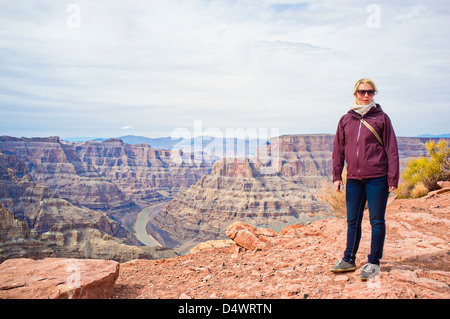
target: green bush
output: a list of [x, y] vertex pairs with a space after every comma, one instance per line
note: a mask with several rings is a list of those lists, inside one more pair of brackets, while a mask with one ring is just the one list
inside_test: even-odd
[[410, 160], [405, 170], [402, 174], [404, 181], [400, 186], [397, 192], [400, 198], [409, 198], [413, 195], [411, 193], [418, 184], [422, 183], [425, 188], [429, 191], [440, 189], [436, 182], [450, 180], [450, 150], [448, 141], [441, 139], [437, 144], [433, 141], [426, 142], [426, 149], [430, 157], [422, 157]]

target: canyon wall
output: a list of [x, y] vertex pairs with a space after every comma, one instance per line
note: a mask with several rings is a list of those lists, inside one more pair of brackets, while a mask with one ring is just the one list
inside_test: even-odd
[[[104, 142], [66, 143], [57, 137], [41, 138], [18, 138], [3, 136], [0, 140], [0, 205], [21, 221], [25, 222], [30, 231], [34, 241], [45, 252], [42, 257], [47, 256], [114, 259], [120, 261], [137, 258], [159, 258], [177, 255], [173, 250], [159, 247], [142, 247], [134, 236], [133, 227], [136, 215], [141, 208], [169, 199], [182, 189], [186, 188], [210, 170], [210, 164], [193, 160], [190, 154], [153, 149], [148, 144], [130, 145], [116, 139], [111, 139]], [[17, 238], [5, 236], [0, 254], [4, 258], [14, 255], [13, 250], [6, 248]], [[24, 249], [22, 256], [35, 256], [41, 253]], [[7, 226], [7, 218], [0, 222]], [[18, 241], [28, 240], [26, 236]]]
[[[5, 154], [15, 155], [25, 162], [32, 178], [37, 182], [50, 188], [61, 197], [69, 201], [92, 209], [113, 210], [132, 209], [136, 206], [146, 206], [159, 202], [166, 201], [182, 189], [190, 186], [203, 175], [209, 173], [211, 166], [204, 162], [191, 161], [191, 156], [178, 151], [157, 150], [146, 144], [131, 145], [124, 143], [119, 139], [110, 139], [103, 142], [89, 141], [83, 143], [65, 142], [58, 137], [38, 138], [18, 138], [3, 136], [0, 140], [0, 150]], [[178, 161], [172, 160], [175, 152]]]
[[328, 180], [331, 173], [331, 159], [333, 135], [298, 135], [273, 138], [270, 144], [259, 148], [254, 157], [245, 159], [239, 158], [225, 159], [215, 162], [209, 175], [205, 175], [196, 183], [173, 199], [148, 226], [148, 231], [167, 246], [174, 248], [177, 252], [184, 253], [201, 241], [224, 238], [225, 230], [235, 220], [243, 221], [259, 227], [267, 227], [278, 231], [287, 225], [295, 223], [307, 224], [324, 216], [327, 212], [327, 206], [318, 200], [315, 193], [318, 186], [323, 182]]
[[33, 181], [26, 164], [15, 156], [0, 153], [0, 262], [6, 259], [22, 257], [37, 258], [49, 257], [96, 258], [123, 261], [139, 258], [152, 259], [175, 256], [175, 252], [171, 249], [158, 247], [142, 247], [126, 228], [103, 212], [73, 205], [69, 202], [61, 198], [49, 188]]
[[[214, 163], [210, 174], [202, 177], [198, 182], [176, 196], [147, 227], [148, 231], [161, 242], [181, 253], [185, 253], [192, 247], [202, 241], [224, 238], [225, 231], [232, 222], [237, 220], [260, 227], [265, 227], [277, 231], [290, 224], [307, 224], [328, 215], [328, 207], [317, 198], [317, 189], [323, 182], [330, 183], [332, 175], [332, 154], [334, 135], [292, 135], [272, 138], [270, 144], [259, 148], [254, 158], [240, 159], [223, 159]], [[425, 144], [429, 139], [418, 138], [398, 137], [401, 171], [405, 168], [409, 158], [426, 155]]]

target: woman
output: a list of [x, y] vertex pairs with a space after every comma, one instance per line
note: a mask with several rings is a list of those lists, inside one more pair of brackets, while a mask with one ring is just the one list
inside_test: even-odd
[[385, 237], [385, 212], [389, 193], [397, 188], [399, 177], [399, 160], [397, 142], [395, 134], [389, 118], [379, 105], [374, 102], [373, 98], [377, 91], [375, 84], [369, 79], [365, 78], [358, 81], [355, 86], [354, 93], [355, 99], [349, 111], [340, 119], [337, 129], [333, 146], [333, 181], [335, 190], [340, 192], [343, 185], [341, 176], [345, 161], [347, 166], [346, 202], [347, 208], [347, 244], [343, 259], [339, 260], [331, 270], [333, 272], [340, 272], [356, 270], [355, 260], [361, 236], [361, 224], [366, 200], [368, 203], [370, 220], [372, 232], [371, 245], [371, 250], [368, 256], [368, 263], [363, 267], [359, 278], [366, 281], [379, 273]]

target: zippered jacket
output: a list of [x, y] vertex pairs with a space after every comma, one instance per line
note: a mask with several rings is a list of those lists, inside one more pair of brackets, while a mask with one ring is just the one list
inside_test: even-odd
[[[360, 180], [368, 178], [373, 178], [387, 176], [389, 186], [393, 186], [398, 187], [399, 175], [399, 159], [397, 141], [395, 133], [390, 120], [387, 114], [383, 112], [380, 105], [376, 104], [376, 106], [371, 108], [363, 117], [354, 111], [350, 111], [340, 118], [338, 125], [334, 141], [332, 158], [333, 164], [333, 181], [342, 180], [342, 172], [344, 165], [344, 160], [347, 164], [347, 178]], [[383, 144], [382, 146], [375, 136], [360, 120], [362, 118], [371, 125], [382, 139]]]

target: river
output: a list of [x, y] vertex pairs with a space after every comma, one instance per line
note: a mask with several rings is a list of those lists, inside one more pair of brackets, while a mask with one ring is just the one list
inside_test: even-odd
[[135, 234], [137, 239], [145, 245], [150, 247], [157, 246], [163, 246], [157, 242], [152, 236], [148, 234], [146, 229], [147, 223], [155, 218], [160, 212], [163, 206], [167, 205], [169, 202], [164, 202], [147, 207], [143, 209], [138, 213], [134, 227]]

